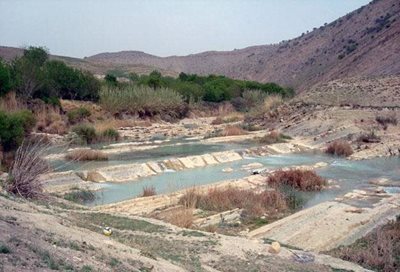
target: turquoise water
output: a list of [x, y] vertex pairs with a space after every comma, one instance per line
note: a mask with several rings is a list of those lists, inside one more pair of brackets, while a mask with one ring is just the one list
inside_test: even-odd
[[[388, 158], [379, 158], [370, 160], [356, 161], [352, 161], [324, 155], [307, 153], [309, 154], [302, 154], [274, 155], [265, 157], [249, 158], [234, 162], [200, 168], [191, 169], [175, 172], [167, 172], [160, 175], [148, 177], [139, 180], [121, 184], [109, 183], [104, 183], [102, 190], [96, 192], [97, 199], [88, 205], [96, 205], [107, 204], [134, 198], [140, 195], [144, 186], [153, 186], [158, 194], [173, 192], [181, 189], [208, 184], [230, 179], [242, 178], [251, 174], [247, 171], [240, 168], [250, 163], [257, 162], [262, 163], [266, 169], [278, 169], [283, 167], [303, 165], [312, 165], [318, 162], [326, 162], [329, 166], [315, 170], [317, 173], [326, 178], [336, 180], [340, 188], [330, 189], [315, 193], [300, 193], [305, 200], [305, 208], [320, 203], [324, 201], [331, 200], [354, 189], [362, 189], [368, 186], [371, 179], [384, 177], [396, 181], [400, 176], [400, 159], [396, 157]], [[221, 170], [229, 167], [235, 171], [227, 173]], [[397, 189], [389, 189], [390, 192], [395, 193]]]
[[77, 171], [80, 170], [88, 170], [103, 167], [119, 165], [140, 162], [155, 161], [167, 159], [173, 157], [182, 157], [194, 155], [198, 155], [215, 152], [231, 150], [239, 151], [251, 146], [249, 143], [233, 143], [229, 144], [225, 143], [209, 144], [196, 141], [184, 142], [174, 143], [168, 142], [156, 147], [156, 148], [140, 151], [123, 152], [116, 154], [111, 154], [108, 161], [100, 161], [80, 162], [76, 161], [72, 162], [67, 162], [63, 159], [53, 160], [50, 163], [55, 172], [73, 170]]

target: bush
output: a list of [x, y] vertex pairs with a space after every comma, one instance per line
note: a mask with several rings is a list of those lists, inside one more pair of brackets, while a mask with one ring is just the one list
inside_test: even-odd
[[13, 113], [8, 113], [0, 111], [0, 143], [4, 150], [4, 151], [8, 151], [15, 150], [22, 142], [25, 136], [30, 133], [33, 128], [35, 124], [35, 120], [31, 112], [26, 110]]
[[108, 155], [105, 153], [99, 150], [85, 149], [77, 149], [70, 152], [66, 155], [66, 159], [68, 160], [77, 161], [103, 161], [108, 160]]
[[100, 137], [102, 141], [110, 141], [110, 142], [114, 141], [118, 141], [120, 137], [120, 135], [118, 131], [112, 128], [108, 128], [101, 132], [99, 137]]
[[315, 173], [315, 171], [307, 170], [294, 169], [285, 171], [283, 170], [278, 170], [273, 173], [268, 177], [266, 181], [269, 185], [278, 186], [278, 187], [283, 185], [291, 187], [297, 190], [306, 191], [317, 191], [321, 190], [326, 183], [326, 180]]
[[79, 108], [69, 111], [67, 114], [68, 119], [70, 123], [74, 124], [79, 122], [85, 119], [86, 118], [90, 117], [91, 113], [89, 110], [84, 107], [79, 107]]
[[76, 125], [76, 126], [72, 128], [72, 131], [77, 134], [82, 141], [87, 144], [90, 144], [95, 142], [97, 138], [96, 131], [94, 127], [90, 125], [86, 124], [79, 124], [81, 125]]
[[262, 144], [266, 144], [283, 143], [287, 140], [291, 139], [291, 137], [277, 132], [276, 131], [272, 131], [272, 132], [258, 139], [258, 142]]
[[156, 190], [154, 186], [146, 186], [144, 187], [143, 188], [143, 193], [142, 191], [141, 197], [145, 197], [157, 195]]
[[187, 113], [188, 109], [181, 96], [176, 92], [167, 88], [154, 89], [144, 86], [129, 85], [122, 88], [113, 89], [105, 88], [101, 92], [100, 96], [102, 106], [107, 110], [115, 114], [124, 112], [126, 113], [137, 114], [141, 117], [160, 115], [165, 117], [166, 115], [173, 118], [183, 118]]
[[346, 157], [351, 155], [353, 154], [353, 150], [351, 146], [348, 142], [339, 140], [337, 141], [335, 141], [329, 144], [325, 152], [328, 154], [330, 154], [338, 156], [342, 156]]
[[40, 179], [40, 176], [48, 172], [50, 168], [46, 160], [42, 159], [47, 150], [47, 145], [40, 141], [36, 142], [24, 142], [18, 149], [15, 156], [14, 162], [11, 168], [9, 179], [5, 182], [5, 189], [11, 193], [26, 198], [43, 198], [43, 190], [42, 183]]

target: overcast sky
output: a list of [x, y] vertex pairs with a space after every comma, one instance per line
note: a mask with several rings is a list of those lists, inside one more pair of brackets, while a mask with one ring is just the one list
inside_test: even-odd
[[148, 0], [144, 1], [126, 0], [0, 0], [0, 45], [21, 47], [31, 45], [46, 47], [54, 54], [78, 57], [88, 56], [102, 52], [111, 52], [125, 50], [137, 50], [161, 56], [176, 55], [183, 55], [211, 50], [230, 50], [255, 45], [274, 43], [295, 37], [306, 31], [330, 22], [363, 5], [367, 4], [370, 0], [209, 0]]

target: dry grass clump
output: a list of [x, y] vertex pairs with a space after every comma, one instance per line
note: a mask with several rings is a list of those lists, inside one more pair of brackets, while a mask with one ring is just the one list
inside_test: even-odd
[[351, 146], [348, 142], [340, 140], [338, 140], [329, 144], [325, 152], [325, 153], [334, 155], [338, 156], [342, 156], [346, 157], [351, 155], [353, 154], [353, 150]]
[[227, 136], [231, 136], [244, 135], [248, 133], [241, 128], [241, 127], [234, 125], [227, 125], [219, 134], [219, 136], [223, 136], [221, 137]]
[[24, 141], [16, 152], [14, 162], [11, 167], [9, 179], [5, 183], [5, 189], [11, 193], [26, 198], [43, 198], [44, 196], [42, 183], [39, 176], [49, 172], [50, 168], [46, 160], [42, 159], [46, 152], [49, 146], [41, 141], [34, 142], [32, 141]]
[[231, 210], [237, 208], [244, 209], [243, 214], [245, 214], [247, 218], [255, 218], [267, 213], [274, 213], [285, 210], [287, 208], [284, 195], [275, 190], [265, 191], [258, 193], [250, 190], [246, 190], [229, 187], [220, 189], [216, 188], [211, 189], [204, 193], [200, 193], [193, 190], [189, 190], [180, 198], [179, 203], [186, 207], [203, 209], [204, 210], [220, 212]]
[[105, 153], [99, 150], [85, 149], [77, 149], [68, 153], [65, 157], [67, 160], [76, 161], [103, 161], [108, 160], [108, 155]]
[[304, 191], [318, 191], [322, 189], [325, 184], [326, 186], [326, 180], [315, 173], [316, 171], [295, 169], [289, 170], [278, 170], [273, 173], [267, 178], [266, 182], [270, 185], [277, 187], [283, 185], [289, 186], [297, 190]]
[[59, 109], [52, 106], [48, 106], [44, 105], [44, 106], [36, 108], [34, 111], [34, 116], [37, 121], [36, 126], [36, 130], [42, 132], [52, 134], [57, 134], [62, 135], [68, 133], [68, 125], [61, 113]]
[[283, 143], [287, 140], [291, 139], [291, 137], [283, 134], [276, 131], [273, 131], [260, 138], [258, 138], [259, 143], [266, 144]]
[[386, 225], [377, 228], [366, 236], [358, 240], [352, 245], [344, 247], [340, 247], [329, 252], [329, 254], [347, 261], [353, 262], [373, 271], [399, 271], [400, 267], [400, 217], [398, 216], [396, 220], [392, 220]]
[[194, 219], [193, 210], [192, 208], [181, 207], [177, 207], [164, 212], [163, 212], [162, 216], [155, 216], [158, 218], [174, 225], [180, 227], [185, 228], [189, 228], [193, 226]]
[[153, 186], [147, 186], [143, 187], [143, 190], [141, 195], [140, 196], [142, 197], [146, 197], [153, 196], [157, 194], [156, 191], [155, 187]]

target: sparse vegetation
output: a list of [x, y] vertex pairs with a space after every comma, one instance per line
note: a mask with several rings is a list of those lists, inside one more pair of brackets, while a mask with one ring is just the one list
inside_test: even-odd
[[353, 154], [353, 150], [351, 146], [348, 142], [341, 140], [336, 140], [338, 141], [333, 141], [333, 142], [329, 144], [325, 152], [328, 154], [330, 154], [338, 156], [342, 156], [347, 157]]
[[394, 220], [383, 226], [378, 227], [366, 236], [361, 238], [351, 245], [340, 247], [329, 252], [328, 253], [336, 257], [338, 257], [344, 260], [356, 263], [368, 269], [376, 271], [397, 271], [400, 267], [400, 217], [398, 216], [396, 220]]
[[105, 153], [99, 150], [87, 149], [77, 149], [70, 152], [65, 156], [67, 160], [76, 161], [103, 161], [108, 160], [108, 155]]
[[315, 173], [315, 171], [308, 170], [292, 169], [290, 170], [278, 170], [271, 174], [266, 180], [267, 184], [272, 185], [276, 187], [283, 186], [288, 186], [301, 191], [317, 191], [321, 190], [326, 183], [326, 180]]
[[192, 208], [182, 207], [178, 207], [165, 212], [164, 211], [163, 217], [162, 219], [170, 223], [179, 227], [185, 228], [189, 228], [192, 227], [194, 220], [193, 210]]
[[95, 199], [95, 195], [93, 192], [93, 191], [86, 189], [74, 188], [69, 192], [67, 193], [63, 196], [66, 200], [77, 203], [82, 204], [96, 200]]
[[276, 131], [273, 131], [269, 133], [262, 137], [257, 139], [258, 142], [262, 144], [266, 144], [283, 143], [290, 139], [291, 139], [291, 137], [283, 134]]
[[258, 217], [266, 213], [275, 213], [286, 209], [286, 203], [283, 195], [279, 191], [273, 190], [267, 190], [260, 193], [254, 192], [250, 190], [244, 190], [230, 187], [221, 189], [214, 188], [209, 190], [205, 193], [196, 192], [196, 191], [192, 189], [187, 191], [183, 197], [178, 202], [188, 208], [197, 208], [209, 211], [214, 211], [221, 212], [231, 210], [237, 208], [243, 209], [243, 215], [248, 219]]

